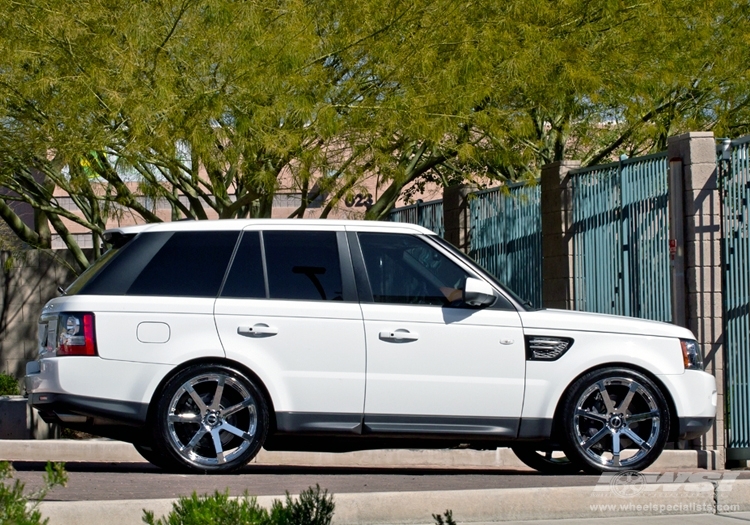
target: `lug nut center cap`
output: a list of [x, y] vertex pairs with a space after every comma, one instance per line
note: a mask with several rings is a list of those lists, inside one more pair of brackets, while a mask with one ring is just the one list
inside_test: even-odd
[[609, 422], [609, 426], [614, 429], [618, 429], [622, 428], [624, 423], [623, 419], [621, 415], [615, 415], [610, 418]]
[[205, 416], [204, 420], [207, 425], [211, 426], [215, 426], [220, 422], [220, 418], [218, 414], [214, 412], [210, 412]]

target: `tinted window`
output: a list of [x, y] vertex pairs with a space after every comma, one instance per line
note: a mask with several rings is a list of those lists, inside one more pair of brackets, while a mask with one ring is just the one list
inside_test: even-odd
[[235, 231], [192, 231], [190, 232], [174, 232], [143, 269], [127, 291], [127, 295], [213, 297], [217, 295], [239, 233]]
[[375, 302], [389, 303], [435, 305], [461, 305], [461, 294], [460, 290], [468, 275], [458, 266], [440, 252], [425, 242], [412, 235], [361, 233], [358, 235], [373, 296]]
[[242, 237], [221, 295], [225, 297], [252, 298], [265, 298], [266, 294], [259, 232], [244, 232]]
[[89, 266], [65, 291], [66, 295], [74, 295], [78, 293], [99, 275], [109, 262], [114, 259], [116, 255], [120, 252], [121, 248], [113, 247], [107, 251], [96, 261]]
[[301, 232], [269, 231], [263, 233], [263, 238], [268, 276], [269, 291], [271, 299], [336, 300], [342, 300], [342, 283], [337, 242], [335, 232]]
[[[143, 269], [152, 259], [172, 236], [172, 232], [156, 232], [152, 233], [142, 233], [115, 253], [109, 260], [109, 264], [95, 265], [101, 269], [100, 273], [92, 272], [90, 279], [84, 281], [83, 285], [78, 293], [96, 295], [124, 295]], [[81, 278], [87, 275], [88, 270]]]

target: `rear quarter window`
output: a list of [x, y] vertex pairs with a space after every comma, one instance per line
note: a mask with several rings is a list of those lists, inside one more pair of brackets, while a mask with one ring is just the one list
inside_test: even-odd
[[81, 294], [206, 297], [216, 297], [240, 232], [234, 231], [190, 231], [186, 232], [161, 232], [143, 233], [130, 242], [122, 251], [78, 292]]

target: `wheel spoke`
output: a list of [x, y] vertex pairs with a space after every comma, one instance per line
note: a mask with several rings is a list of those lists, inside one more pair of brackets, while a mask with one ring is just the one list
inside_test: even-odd
[[620, 432], [612, 432], [612, 452], [613, 456], [612, 460], [613, 466], [620, 466], [620, 455], [621, 449], [620, 436]]
[[168, 421], [174, 423], [200, 423], [200, 417], [198, 414], [188, 413], [182, 414], [170, 414], [168, 417]]
[[225, 379], [226, 379], [224, 375], [220, 375], [218, 379], [216, 388], [210, 408], [210, 409], [215, 411], [219, 409], [221, 400], [223, 393], [225, 383]]
[[600, 429], [596, 434], [589, 439], [582, 443], [582, 447], [585, 449], [589, 449], [603, 438], [611, 433], [607, 427], [603, 427], [605, 428]]
[[255, 408], [254, 404], [255, 402], [252, 397], [248, 397], [241, 402], [237, 404], [227, 408], [220, 411], [220, 415], [225, 418], [247, 407], [251, 414], [255, 414]]
[[625, 414], [627, 411], [635, 393], [639, 385], [635, 382], [631, 382], [629, 390], [625, 397], [620, 404], [617, 410], [620, 413]]
[[626, 421], [628, 425], [638, 422], [644, 421], [646, 420], [659, 418], [660, 414], [658, 410], [653, 410], [646, 413], [635, 414], [627, 416]]
[[607, 391], [603, 381], [598, 381], [597, 385], [600, 395], [605, 406], [608, 414], [614, 413], [615, 409], [612, 401]]
[[190, 384], [185, 384], [184, 387], [185, 391], [187, 391], [199, 409], [201, 414], [201, 416], [205, 416], [207, 411], [207, 407], [203, 401]]
[[208, 431], [205, 428], [201, 427], [196, 433], [193, 437], [188, 444], [182, 447], [181, 451], [189, 451], [193, 449]]
[[633, 441], [639, 447], [644, 450], [651, 450], [651, 445], [639, 436], [632, 430], [628, 428], [624, 428], [622, 433]]
[[233, 425], [225, 422], [219, 428], [220, 430], [224, 430], [230, 433], [247, 441], [251, 441], [253, 439], [253, 435], [250, 434], [239, 429]]
[[219, 464], [223, 464], [227, 461], [224, 456], [223, 446], [219, 435], [220, 427], [217, 427], [211, 430], [211, 436], [213, 441], [216, 454], [216, 459]]
[[584, 410], [580, 408], [576, 410], [575, 415], [577, 416], [595, 420], [604, 423], [605, 423], [609, 420], [605, 416], [597, 413]]

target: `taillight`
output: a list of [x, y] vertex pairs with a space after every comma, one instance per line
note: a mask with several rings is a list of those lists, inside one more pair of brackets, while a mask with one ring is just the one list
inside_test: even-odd
[[98, 356], [96, 346], [94, 324], [94, 317], [93, 313], [60, 313], [58, 320], [58, 343], [56, 351], [57, 356], [68, 355], [91, 356]]

